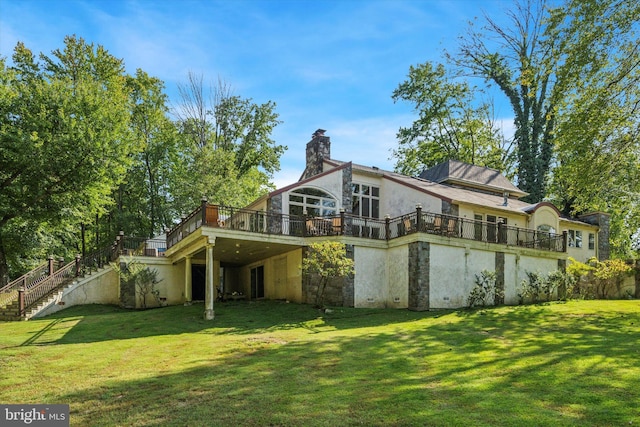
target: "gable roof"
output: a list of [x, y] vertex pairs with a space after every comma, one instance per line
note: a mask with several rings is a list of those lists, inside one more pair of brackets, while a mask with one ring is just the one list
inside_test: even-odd
[[474, 188], [500, 194], [501, 195], [505, 192], [514, 197], [522, 197], [528, 194], [519, 189], [497, 170], [489, 168], [465, 163], [455, 160], [450, 160], [423, 171], [418, 177], [441, 184], [456, 185]]
[[[482, 192], [466, 187], [453, 187], [421, 178], [413, 177], [394, 172], [384, 170], [374, 167], [364, 166], [349, 162], [352, 166], [354, 172], [358, 171], [369, 175], [374, 174], [386, 179], [414, 189], [421, 192], [441, 199], [451, 203], [465, 203], [493, 209], [522, 214], [527, 213], [526, 209], [533, 206], [529, 203], [512, 198], [508, 199], [508, 203], [505, 207], [502, 192]], [[330, 159], [324, 159], [324, 162], [335, 168], [346, 164], [346, 162]]]

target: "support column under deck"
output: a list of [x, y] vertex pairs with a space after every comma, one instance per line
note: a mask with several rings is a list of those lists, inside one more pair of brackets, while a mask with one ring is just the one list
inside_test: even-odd
[[190, 305], [192, 302], [192, 256], [185, 256], [185, 274], [184, 301], [184, 305]]
[[205, 320], [213, 320], [215, 316], [214, 307], [216, 280], [216, 276], [214, 273], [215, 268], [214, 253], [214, 244], [206, 244], [206, 272], [205, 295], [205, 309], [204, 316]]

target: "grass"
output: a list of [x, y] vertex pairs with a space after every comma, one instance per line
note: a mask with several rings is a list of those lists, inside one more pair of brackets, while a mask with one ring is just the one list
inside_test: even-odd
[[106, 306], [75, 306], [47, 318], [19, 323], [0, 322], [0, 403], [69, 403], [72, 426], [198, 426], [202, 425], [287, 426], [418, 426], [524, 426], [612, 426], [640, 424], [640, 301], [585, 301], [467, 311], [425, 312], [336, 308], [330, 313], [323, 314], [309, 306], [266, 301], [256, 303], [236, 302], [217, 304], [214, 322], [202, 321], [203, 305], [169, 307], [145, 311], [128, 311]]

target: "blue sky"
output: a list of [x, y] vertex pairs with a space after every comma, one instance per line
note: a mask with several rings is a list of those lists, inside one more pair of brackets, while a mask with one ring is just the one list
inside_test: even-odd
[[[133, 74], [138, 67], [163, 80], [170, 100], [177, 105], [177, 84], [185, 82], [189, 71], [203, 75], [205, 83], [214, 84], [220, 78], [231, 84], [235, 94], [261, 103], [274, 100], [281, 123], [272, 137], [289, 148], [281, 160], [282, 170], [274, 177], [278, 187], [296, 181], [304, 168], [304, 148], [314, 130], [323, 127], [331, 138], [333, 158], [392, 170], [391, 150], [396, 147], [396, 132], [400, 126], [410, 126], [416, 115], [408, 103], [393, 104], [391, 93], [406, 77], [410, 66], [429, 61], [442, 61], [442, 48], [454, 48], [457, 37], [466, 31], [468, 21], [487, 13], [500, 22], [512, 2], [505, 0], [319, 0], [315, 1], [295, 0], [184, 1], [156, 0], [123, 1], [115, 0], [0, 0], [0, 55], [9, 58], [16, 43], [22, 40], [32, 51], [48, 53], [62, 47], [64, 35], [74, 34], [96, 44], [101, 44], [113, 55], [124, 60], [127, 71]], [[499, 103], [494, 114], [509, 127], [511, 112]]]

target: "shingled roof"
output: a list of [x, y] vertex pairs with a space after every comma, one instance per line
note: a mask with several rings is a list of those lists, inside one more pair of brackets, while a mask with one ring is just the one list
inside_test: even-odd
[[494, 169], [469, 164], [454, 160], [450, 160], [433, 167], [422, 172], [419, 177], [430, 181], [446, 185], [468, 187], [502, 195], [504, 193], [509, 193], [510, 197], [522, 197], [528, 194], [519, 189], [498, 171]]

